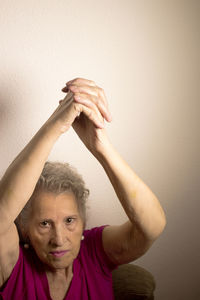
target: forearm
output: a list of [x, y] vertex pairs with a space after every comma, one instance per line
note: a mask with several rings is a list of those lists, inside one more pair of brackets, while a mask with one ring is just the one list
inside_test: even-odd
[[0, 183], [0, 216], [5, 219], [4, 226], [8, 226], [10, 222], [13, 222], [24, 206], [32, 194], [38, 179], [42, 171], [44, 164], [47, 159], [50, 152], [53, 146], [60, 134], [55, 125], [47, 125], [45, 124], [35, 135], [27, 145], [20, 153], [11, 164], [5, 173]]
[[166, 221], [164, 212], [157, 198], [149, 188], [137, 175], [130, 167], [121, 157], [109, 142], [107, 142], [103, 150], [103, 147], [100, 154], [98, 152], [97, 158], [103, 167], [109, 178], [120, 201], [131, 223], [139, 229], [147, 238], [151, 240], [155, 240], [163, 230]]

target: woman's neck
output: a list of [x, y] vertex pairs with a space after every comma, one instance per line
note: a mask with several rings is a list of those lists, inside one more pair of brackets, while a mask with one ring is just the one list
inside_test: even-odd
[[73, 274], [73, 267], [72, 269], [73, 264], [72, 264], [66, 268], [60, 269], [50, 269], [46, 270], [46, 273], [48, 280], [55, 280], [59, 279], [59, 280], [63, 278], [64, 280], [72, 278]]
[[68, 268], [64, 269], [57, 269], [53, 271], [46, 271], [46, 273], [48, 281], [50, 295], [53, 300], [62, 300], [64, 299], [69, 288], [73, 277], [73, 273], [72, 266], [71, 264]]

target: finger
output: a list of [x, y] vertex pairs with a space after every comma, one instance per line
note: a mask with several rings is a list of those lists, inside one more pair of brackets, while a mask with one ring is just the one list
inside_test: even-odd
[[74, 101], [87, 106], [87, 107], [92, 109], [96, 111], [97, 112], [98, 110], [96, 106], [89, 98], [89, 97], [84, 96], [86, 95], [78, 96], [81, 94], [75, 94], [74, 97]]
[[84, 92], [88, 94], [90, 94], [90, 90], [92, 94], [92, 95], [97, 96], [95, 97], [100, 96], [104, 104], [106, 109], [100, 104], [102, 103], [98, 101], [99, 105], [99, 109], [102, 110], [102, 113], [105, 112], [105, 118], [108, 122], [112, 121], [112, 117], [108, 107], [108, 104], [105, 93], [103, 89], [98, 87], [94, 81], [82, 78], [76, 78], [72, 80], [71, 80], [66, 83], [67, 85], [64, 89], [63, 87], [63, 91], [66, 92], [70, 89], [74, 92]]
[[73, 94], [74, 93], [71, 92], [67, 93], [67, 94], [63, 100], [62, 98], [59, 102], [59, 105], [56, 110], [55, 112], [59, 110], [60, 110], [61, 106], [66, 106], [68, 107], [74, 100]]
[[104, 103], [108, 110], [110, 114], [110, 116], [111, 118], [111, 114], [108, 107], [108, 103], [107, 98], [103, 89], [101, 88], [99, 88], [99, 93], [102, 98], [104, 101]]
[[98, 96], [98, 91], [96, 87], [95, 86], [81, 85], [80, 85], [71, 84], [67, 86], [68, 89], [73, 92], [87, 93], [95, 96]]
[[105, 118], [109, 123], [110, 119], [110, 115], [107, 109], [102, 102], [98, 100], [98, 97], [89, 95], [90, 94], [75, 93], [74, 96], [74, 100], [79, 103], [83, 104], [93, 109], [99, 110], [99, 111], [103, 118]]
[[[104, 122], [104, 118], [98, 108], [90, 99], [91, 98], [87, 98], [85, 97], [87, 96], [83, 94], [83, 98], [84, 96], [85, 98], [82, 99], [78, 101], [76, 101], [77, 97], [76, 95], [76, 100], [74, 95], [74, 101], [83, 105], [89, 108], [94, 111], [94, 112], [99, 119], [102, 123]], [[91, 97], [91, 95], [87, 95], [89, 96]]]
[[104, 124], [102, 120], [100, 120], [96, 112], [93, 110], [84, 105], [80, 104], [77, 105], [79, 105], [78, 110], [83, 113], [84, 113], [85, 116], [98, 128], [102, 129], [104, 128]]
[[69, 91], [68, 87], [66, 85], [65, 87], [60, 90], [64, 92], [65, 92], [65, 93]]
[[74, 96], [72, 92], [70, 91], [69, 91], [63, 100], [62, 104], [63, 102], [63, 104], [71, 100]]
[[108, 105], [104, 90], [103, 89], [96, 86], [79, 86], [72, 84], [71, 83], [68, 87], [68, 89], [75, 93], [79, 92], [80, 93], [84, 93], [89, 94], [95, 96], [96, 102], [95, 102], [98, 107], [103, 114], [105, 114], [104, 116], [107, 121], [110, 122], [112, 119], [112, 117], [108, 107]]
[[83, 84], [91, 86], [96, 86], [96, 83], [94, 81], [82, 78], [76, 78], [72, 80], [71, 80], [66, 83], [66, 85], [74, 83], [72, 84], [75, 84], [79, 85]]
[[[81, 78], [76, 78], [76, 79], [69, 81], [65, 84], [68, 85], [62, 89], [65, 90], [65, 91], [69, 89], [70, 86], [74, 91], [80, 89], [80, 91], [87, 92], [88, 92], [88, 88], [89, 90], [92, 86], [94, 88], [92, 89], [91, 90], [93, 95], [94, 95], [98, 96], [96, 95], [100, 94], [105, 104], [107, 105], [107, 100], [103, 89], [99, 88], [94, 81]], [[90, 87], [87, 87], [88, 86]]]
[[[99, 94], [98, 100], [99, 98], [102, 99], [104, 106], [105, 107], [108, 118], [108, 120], [106, 121], [111, 122], [112, 120], [112, 116], [108, 106], [108, 103], [107, 98], [103, 89], [99, 87], [97, 87], [98, 89], [98, 96]], [[102, 102], [98, 103], [101, 104], [101, 103]]]
[[102, 97], [105, 102], [105, 104], [107, 104], [107, 100], [103, 89], [99, 88], [94, 81], [82, 78], [78, 78], [71, 80], [66, 83], [66, 87], [63, 89], [68, 89], [69, 85], [81, 86], [83, 85], [87, 86], [88, 85], [92, 87], [96, 87], [97, 94], [100, 93]]

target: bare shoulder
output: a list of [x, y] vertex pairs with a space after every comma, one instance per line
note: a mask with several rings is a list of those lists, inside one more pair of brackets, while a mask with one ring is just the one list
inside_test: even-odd
[[4, 283], [9, 277], [18, 259], [19, 255], [19, 237], [17, 229], [15, 224], [13, 223], [8, 229], [6, 232], [0, 234], [0, 285], [1, 287]]

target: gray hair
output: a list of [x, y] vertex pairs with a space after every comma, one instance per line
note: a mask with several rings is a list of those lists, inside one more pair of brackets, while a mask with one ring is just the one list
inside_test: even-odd
[[25, 240], [27, 223], [28, 223], [32, 206], [32, 203], [37, 196], [41, 191], [51, 192], [55, 194], [58, 194], [66, 192], [71, 192], [74, 194], [77, 204], [79, 212], [83, 222], [85, 229], [86, 221], [86, 201], [89, 195], [89, 190], [85, 187], [85, 183], [81, 175], [77, 173], [76, 169], [67, 163], [53, 162], [47, 161], [44, 166], [43, 170], [38, 180], [32, 195], [20, 213], [15, 221], [16, 225], [18, 229], [21, 241]]

